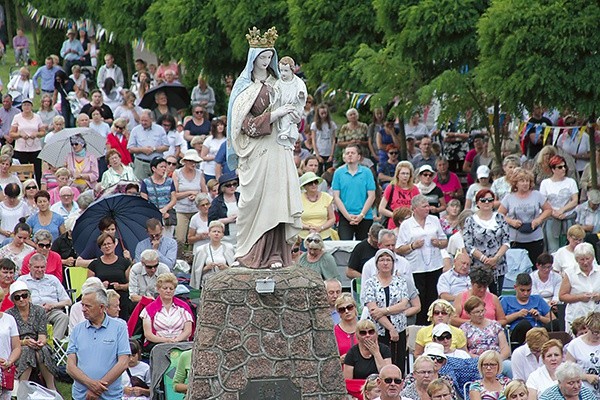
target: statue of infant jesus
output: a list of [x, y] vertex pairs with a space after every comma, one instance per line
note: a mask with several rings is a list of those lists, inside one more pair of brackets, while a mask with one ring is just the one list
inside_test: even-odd
[[277, 143], [287, 148], [292, 149], [299, 136], [298, 125], [300, 122], [307, 97], [307, 91], [305, 83], [299, 77], [294, 74], [295, 62], [291, 57], [287, 56], [279, 60], [280, 78], [273, 87], [274, 91], [275, 102], [280, 106], [289, 104], [295, 106], [295, 112], [284, 116], [277, 120]]

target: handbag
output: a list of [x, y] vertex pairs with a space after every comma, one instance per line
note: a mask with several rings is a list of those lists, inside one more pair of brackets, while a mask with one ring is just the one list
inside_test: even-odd
[[17, 366], [13, 365], [6, 370], [2, 370], [1, 383], [1, 385], [2, 389], [7, 390], [13, 390], [14, 388], [14, 381], [15, 377], [16, 367]]
[[128, 369], [127, 367], [126, 372], [130, 379], [130, 383], [132, 387], [139, 387], [145, 389], [149, 389], [149, 386], [141, 378], [132, 375], [129, 368]]

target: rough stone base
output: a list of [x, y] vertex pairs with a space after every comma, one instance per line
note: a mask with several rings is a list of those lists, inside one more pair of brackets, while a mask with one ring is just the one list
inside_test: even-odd
[[[243, 268], [234, 268], [226, 270], [213, 277], [203, 290], [195, 337], [188, 398], [195, 399], [243, 400], [240, 394], [251, 379], [288, 378], [298, 387], [303, 399], [314, 399], [341, 400], [347, 397], [323, 281], [316, 273], [305, 268], [290, 267], [278, 270], [255, 270]], [[255, 280], [269, 277], [276, 281], [275, 292], [271, 294], [258, 294], [255, 290]]]

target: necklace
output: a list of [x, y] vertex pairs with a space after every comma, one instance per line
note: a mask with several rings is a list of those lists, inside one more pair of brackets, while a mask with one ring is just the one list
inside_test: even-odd
[[307, 201], [308, 199], [309, 201], [314, 203], [317, 202], [320, 196], [318, 192], [316, 195], [315, 197], [314, 195], [314, 199], [309, 196], [308, 191], [306, 194]]

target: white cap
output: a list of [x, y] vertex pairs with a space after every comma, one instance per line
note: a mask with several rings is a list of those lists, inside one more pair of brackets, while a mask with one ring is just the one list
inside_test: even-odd
[[482, 165], [477, 168], [477, 174], [476, 172], [477, 178], [477, 179], [484, 178], [489, 178], [490, 176], [490, 169], [489, 167], [485, 165]]

